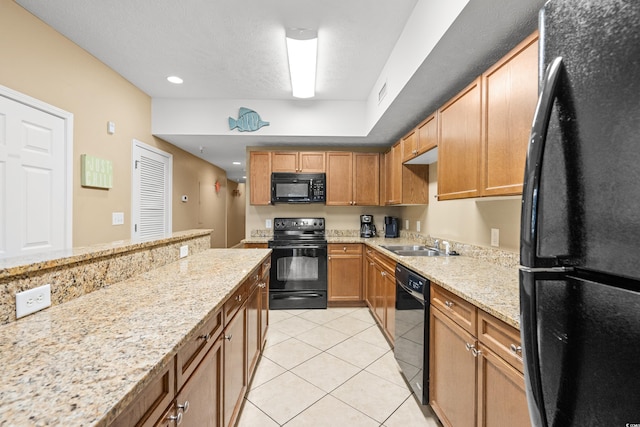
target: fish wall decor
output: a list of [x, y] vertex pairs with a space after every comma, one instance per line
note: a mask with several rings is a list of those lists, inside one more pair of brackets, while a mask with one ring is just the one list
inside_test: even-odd
[[264, 126], [268, 126], [270, 123], [261, 120], [260, 115], [256, 112], [250, 109], [243, 107], [239, 108], [239, 115], [237, 119], [234, 119], [231, 117], [228, 118], [230, 131], [238, 127], [238, 131], [243, 132], [247, 131], [252, 132], [256, 131]]

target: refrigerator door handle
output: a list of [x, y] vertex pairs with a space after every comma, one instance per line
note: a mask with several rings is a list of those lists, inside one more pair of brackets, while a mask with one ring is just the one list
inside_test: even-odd
[[543, 80], [543, 84], [536, 108], [532, 126], [524, 176], [521, 218], [521, 246], [520, 251], [521, 265], [528, 267], [536, 267], [537, 231], [537, 216], [538, 200], [544, 148], [552, 110], [562, 69], [562, 57], [557, 57], [548, 66]]

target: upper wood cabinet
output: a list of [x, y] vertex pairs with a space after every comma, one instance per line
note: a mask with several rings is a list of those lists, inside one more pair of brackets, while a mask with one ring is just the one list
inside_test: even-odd
[[250, 205], [269, 205], [271, 202], [271, 164], [272, 154], [271, 152], [255, 151], [251, 151], [250, 156], [249, 165]]
[[402, 139], [402, 163], [406, 162], [438, 146], [437, 123], [437, 114], [434, 113], [429, 116], [414, 129]]
[[385, 184], [386, 188], [385, 197], [385, 205], [406, 204], [428, 204], [428, 165], [403, 165], [403, 156], [402, 149], [404, 141], [402, 139], [392, 146], [390, 151], [385, 154]]
[[483, 102], [482, 187], [482, 196], [521, 194], [528, 143], [538, 92], [538, 36], [537, 31], [522, 42], [482, 75]]
[[338, 205], [342, 206], [349, 205], [379, 205], [379, 182], [380, 178], [379, 167], [379, 153], [327, 152], [327, 188], [326, 205]]
[[481, 123], [481, 78], [478, 78], [438, 110], [439, 119], [438, 172], [438, 199], [443, 200], [470, 197], [480, 196]]
[[283, 151], [277, 151], [272, 153], [272, 172], [312, 173], [321, 173], [325, 172], [325, 152], [305, 152]]

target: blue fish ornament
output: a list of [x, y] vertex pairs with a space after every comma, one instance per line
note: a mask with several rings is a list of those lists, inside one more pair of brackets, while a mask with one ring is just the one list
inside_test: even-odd
[[234, 119], [231, 117], [229, 117], [229, 125], [230, 131], [237, 127], [240, 132], [248, 131], [252, 132], [257, 130], [264, 126], [267, 126], [271, 123], [262, 121], [258, 113], [250, 109], [243, 107], [239, 108], [239, 115], [238, 119]]

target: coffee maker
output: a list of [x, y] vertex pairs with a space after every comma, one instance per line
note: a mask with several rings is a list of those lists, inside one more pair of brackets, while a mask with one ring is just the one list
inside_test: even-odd
[[361, 223], [360, 232], [360, 237], [368, 238], [371, 237], [376, 237], [376, 228], [373, 222], [373, 215], [361, 215], [360, 218]]
[[385, 238], [395, 238], [399, 237], [399, 220], [397, 217], [385, 216]]

